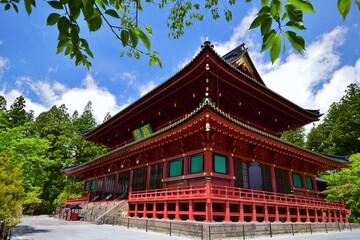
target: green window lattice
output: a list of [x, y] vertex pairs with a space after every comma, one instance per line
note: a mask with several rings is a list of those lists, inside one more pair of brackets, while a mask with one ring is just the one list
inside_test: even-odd
[[301, 176], [298, 174], [294, 173], [292, 174], [293, 178], [293, 183], [294, 187], [302, 188], [303, 186], [301, 179]]
[[169, 164], [169, 177], [173, 177], [180, 176], [183, 174], [183, 160], [181, 159], [175, 159], [177, 160], [170, 161]]
[[312, 190], [313, 190], [312, 178], [310, 176], [306, 176], [306, 179], [307, 189]]
[[201, 154], [199, 155], [195, 155], [190, 157], [190, 173], [193, 174], [191, 173], [196, 173], [203, 172], [203, 155]]
[[96, 180], [95, 179], [91, 181], [91, 190], [95, 190], [96, 188]]
[[213, 157], [213, 168], [214, 172], [225, 174], [227, 174], [227, 158], [225, 156], [217, 155], [215, 154]]

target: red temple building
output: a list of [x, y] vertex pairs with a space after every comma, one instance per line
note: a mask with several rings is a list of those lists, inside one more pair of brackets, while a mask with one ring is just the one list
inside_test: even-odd
[[279, 138], [282, 132], [299, 128], [320, 118], [319, 111], [304, 109], [267, 88], [256, 69], [244, 45], [240, 46], [221, 57], [215, 52], [211, 43], [206, 41], [192, 61], [160, 85], [101, 125], [84, 135], [84, 139], [108, 147], [108, 153], [92, 161], [65, 170], [66, 174], [84, 179], [84, 188], [83, 195], [89, 202], [107, 199], [126, 199], [128, 203], [128, 216], [164, 219], [174, 219], [204, 221], [260, 222], [264, 221], [301, 222], [347, 222], [347, 210], [342, 202], [328, 201], [319, 197], [316, 181], [317, 173], [348, 166], [346, 160], [316, 153], [294, 145]]

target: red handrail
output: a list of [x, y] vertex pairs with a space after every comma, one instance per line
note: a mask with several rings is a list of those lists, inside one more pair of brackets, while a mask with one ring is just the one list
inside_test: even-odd
[[240, 188], [215, 185], [209, 185], [211, 189], [208, 194], [206, 190], [207, 185], [199, 186], [184, 186], [172, 188], [138, 191], [129, 193], [129, 201], [165, 200], [171, 200], [182, 199], [182, 200], [198, 198], [228, 199], [247, 202], [262, 202], [270, 204], [316, 207], [344, 209], [345, 207], [343, 202], [332, 201], [321, 199], [302, 196], [298, 196], [291, 194], [285, 194], [249, 189]]

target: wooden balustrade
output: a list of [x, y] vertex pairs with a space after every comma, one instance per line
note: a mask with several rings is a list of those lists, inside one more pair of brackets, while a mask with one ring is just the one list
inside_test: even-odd
[[[295, 206], [306, 206], [309, 208], [318, 208], [345, 209], [343, 202], [325, 200], [321, 199], [302, 196], [298, 196], [291, 194], [285, 194], [240, 188], [215, 185], [203, 185], [205, 186], [186, 186], [174, 188], [170, 188], [151, 190], [132, 192], [129, 193], [129, 201], [144, 201], [180, 199], [185, 200], [211, 198], [211, 199], [239, 201], [246, 202], [254, 202], [278, 205]], [[207, 193], [206, 186], [210, 186], [210, 194]]]

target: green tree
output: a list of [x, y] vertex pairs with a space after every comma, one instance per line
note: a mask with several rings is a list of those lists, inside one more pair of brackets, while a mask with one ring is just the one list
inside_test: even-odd
[[359, 202], [360, 194], [360, 153], [358, 153], [353, 155], [349, 158], [350, 162], [350, 167], [348, 168], [342, 169], [335, 173], [328, 173], [322, 177], [326, 179], [328, 183], [328, 186], [324, 193], [327, 194], [327, 198], [334, 200], [344, 200], [346, 205], [351, 209], [351, 215], [349, 216], [349, 220], [355, 222], [360, 222], [360, 200]]
[[25, 108], [26, 104], [25, 100], [23, 96], [20, 96], [15, 99], [14, 103], [10, 106], [10, 110], [8, 111], [8, 115], [9, 119], [8, 124], [9, 127], [15, 127], [24, 125], [27, 122], [29, 122], [33, 120], [33, 112], [27, 112]]
[[338, 155], [350, 155], [354, 153], [360, 152], [360, 88], [355, 83], [348, 86], [345, 94], [338, 103], [333, 103], [331, 106], [322, 123], [315, 127], [309, 132], [306, 145], [311, 150]]
[[42, 207], [42, 212], [49, 213], [53, 210], [53, 203], [63, 189], [64, 187], [65, 178], [60, 169], [67, 164], [68, 159], [72, 158], [71, 140], [74, 133], [73, 130], [71, 121], [65, 105], [58, 106], [53, 106], [49, 111], [41, 113], [36, 119], [32, 130], [42, 138], [50, 142], [50, 147], [47, 152], [47, 158], [49, 159], [49, 163], [45, 168], [45, 170], [48, 174], [48, 178], [43, 189], [41, 196], [43, 200]]
[[305, 131], [304, 127], [302, 127], [295, 130], [291, 130], [283, 132], [281, 136], [281, 139], [285, 140], [300, 147], [304, 147], [305, 145]]
[[112, 116], [111, 116], [110, 112], [107, 112], [107, 113], [104, 118], [103, 121], [103, 123], [109, 120]]
[[23, 198], [24, 198], [24, 193], [22, 171], [22, 163], [17, 164], [12, 160], [10, 152], [1, 152], [0, 155], [0, 239], [6, 239], [11, 226], [15, 225], [19, 222], [21, 218]]
[[46, 158], [47, 151], [49, 147], [49, 142], [35, 135], [28, 135], [28, 129], [30, 128], [29, 123], [23, 126], [12, 128], [8, 128], [5, 130], [0, 131], [0, 152], [11, 152], [12, 159], [14, 164], [21, 164], [23, 168], [22, 174], [24, 179], [23, 182], [23, 187], [25, 191], [24, 207], [25, 211], [31, 211], [38, 207], [41, 202], [40, 196], [47, 180], [48, 174], [45, 169], [49, 163], [49, 159]]
[[[149, 36], [152, 36], [152, 27], [139, 24], [146, 21], [140, 19], [140, 12], [147, 9], [147, 4], [156, 5], [162, 10], [170, 8], [167, 25], [170, 31], [169, 36], [173, 38], [178, 38], [184, 34], [184, 28], [192, 26], [194, 22], [203, 20], [205, 15], [209, 12], [214, 20], [220, 18], [221, 11], [228, 22], [232, 19], [231, 6], [236, 5], [236, 0], [223, 1], [213, 0], [198, 1], [186, 0], [181, 1], [169, 0], [148, 0], [144, 1], [132, 0], [119, 1], [113, 0], [85, 0], [81, 1], [53, 0], [48, 3], [52, 10], [47, 19], [47, 24], [58, 28], [58, 38], [57, 53], [63, 52], [75, 61], [76, 65], [82, 64], [89, 68], [91, 64], [88, 58], [94, 58], [86, 39], [80, 37], [82, 18], [86, 23], [90, 32], [98, 31], [102, 27], [108, 27], [115, 37], [120, 41], [128, 56], [140, 58], [140, 53], [149, 56], [149, 65], [157, 64], [161, 66], [161, 62], [156, 51], [152, 51]], [[249, 29], [260, 28], [263, 38], [262, 51], [269, 50], [272, 63], [278, 58], [281, 50], [285, 44], [285, 38], [297, 52], [301, 53], [305, 48], [305, 40], [294, 31], [305, 30], [303, 18], [303, 12], [310, 13], [315, 12], [310, 0], [261, 0], [261, 9]], [[351, 7], [351, 0], [338, 0], [337, 6], [340, 14], [345, 19]], [[5, 10], [14, 9], [17, 13], [19, 1], [9, 0], [2, 0], [0, 3], [5, 4]], [[36, 4], [36, 0], [24, 0], [25, 10], [30, 15]], [[355, 1], [360, 10], [360, 0]], [[245, 2], [252, 2], [251, 0]]]

